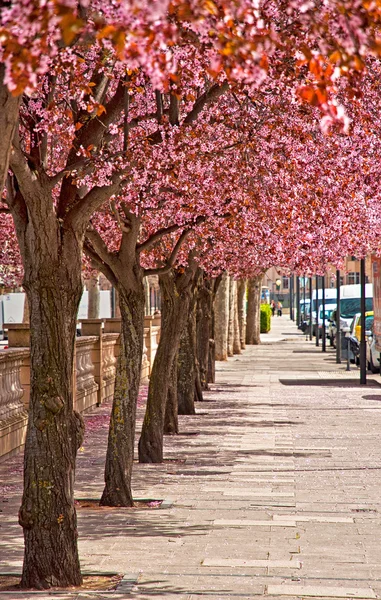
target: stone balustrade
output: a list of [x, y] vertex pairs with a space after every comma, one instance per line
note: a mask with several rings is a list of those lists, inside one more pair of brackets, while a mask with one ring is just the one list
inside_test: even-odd
[[[86, 320], [81, 321], [82, 335], [76, 339], [75, 358], [75, 373], [73, 373], [73, 395], [75, 408], [82, 412], [113, 398], [117, 360], [120, 350], [121, 319], [115, 318], [102, 320], [98, 319]], [[0, 460], [8, 457], [22, 448], [25, 438], [30, 391], [30, 368], [29, 331], [27, 326], [18, 324], [5, 324], [4, 328], [8, 330], [9, 349], [0, 351]], [[160, 318], [146, 317], [144, 333], [144, 340], [141, 379], [142, 383], [148, 382], [160, 335]]]
[[24, 359], [29, 357], [29, 349], [13, 349], [6, 352], [0, 352], [0, 452], [5, 455], [11, 455], [18, 448], [24, 444], [25, 438], [27, 419], [27, 413], [23, 401], [24, 391], [21, 382], [21, 371]]
[[144, 343], [147, 350], [147, 360], [149, 367], [149, 371], [148, 375], [150, 375], [157, 349], [160, 337], [160, 317], [146, 316], [144, 324], [145, 324], [144, 333]]

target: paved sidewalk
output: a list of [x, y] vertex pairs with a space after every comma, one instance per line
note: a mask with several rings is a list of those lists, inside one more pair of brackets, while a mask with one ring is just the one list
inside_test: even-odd
[[[75, 594], [75, 598], [132, 598], [138, 600], [160, 597], [165, 600], [236, 599], [356, 598], [381, 598], [381, 499], [381, 390], [378, 376], [373, 376], [366, 387], [359, 385], [358, 370], [345, 373], [345, 365], [336, 365], [332, 349], [325, 354], [296, 329], [288, 316], [273, 319], [273, 331], [264, 337], [264, 343], [218, 365], [218, 381], [205, 396], [205, 402], [197, 406], [197, 416], [180, 418], [181, 435], [166, 438], [166, 462], [160, 466], [136, 465], [134, 477], [135, 496], [166, 500], [173, 505], [158, 509], [97, 509], [83, 508], [78, 511], [81, 561], [85, 571], [126, 573], [125, 587], [112, 594]], [[0, 521], [1, 525], [0, 568], [2, 573], [20, 570], [22, 559], [22, 540], [17, 518], [21, 489], [21, 458], [16, 457], [0, 466]], [[84, 447], [78, 458], [77, 497], [100, 498], [109, 407], [103, 407], [86, 417], [88, 431]], [[7, 598], [47, 598], [47, 594], [8, 594]], [[56, 598], [65, 599], [73, 596], [58, 594]]]

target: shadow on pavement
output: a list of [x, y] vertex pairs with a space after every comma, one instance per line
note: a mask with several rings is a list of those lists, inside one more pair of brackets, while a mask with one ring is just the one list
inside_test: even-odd
[[[360, 383], [359, 379], [304, 379], [305, 380], [297, 379], [279, 379], [279, 381], [282, 385], [289, 386], [300, 386], [323, 387], [359, 387]], [[367, 385], [370, 387], [379, 387], [379, 383], [372, 380], [368, 380]]]

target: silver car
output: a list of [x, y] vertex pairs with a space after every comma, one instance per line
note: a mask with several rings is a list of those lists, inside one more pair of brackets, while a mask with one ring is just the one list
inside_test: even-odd
[[366, 332], [367, 333], [366, 338], [367, 342], [366, 346], [367, 360], [367, 365], [369, 370], [373, 373], [380, 373], [380, 352], [376, 348], [376, 343], [375, 345], [376, 340], [373, 333], [372, 327], [371, 330]]

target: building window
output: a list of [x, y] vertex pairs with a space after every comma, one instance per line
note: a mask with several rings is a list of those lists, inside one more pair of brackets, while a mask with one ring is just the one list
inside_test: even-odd
[[347, 275], [347, 280], [348, 284], [359, 284], [360, 282], [360, 273], [358, 272], [349, 272]]
[[282, 279], [282, 285], [283, 289], [289, 289], [289, 278], [285, 276], [283, 276]]

